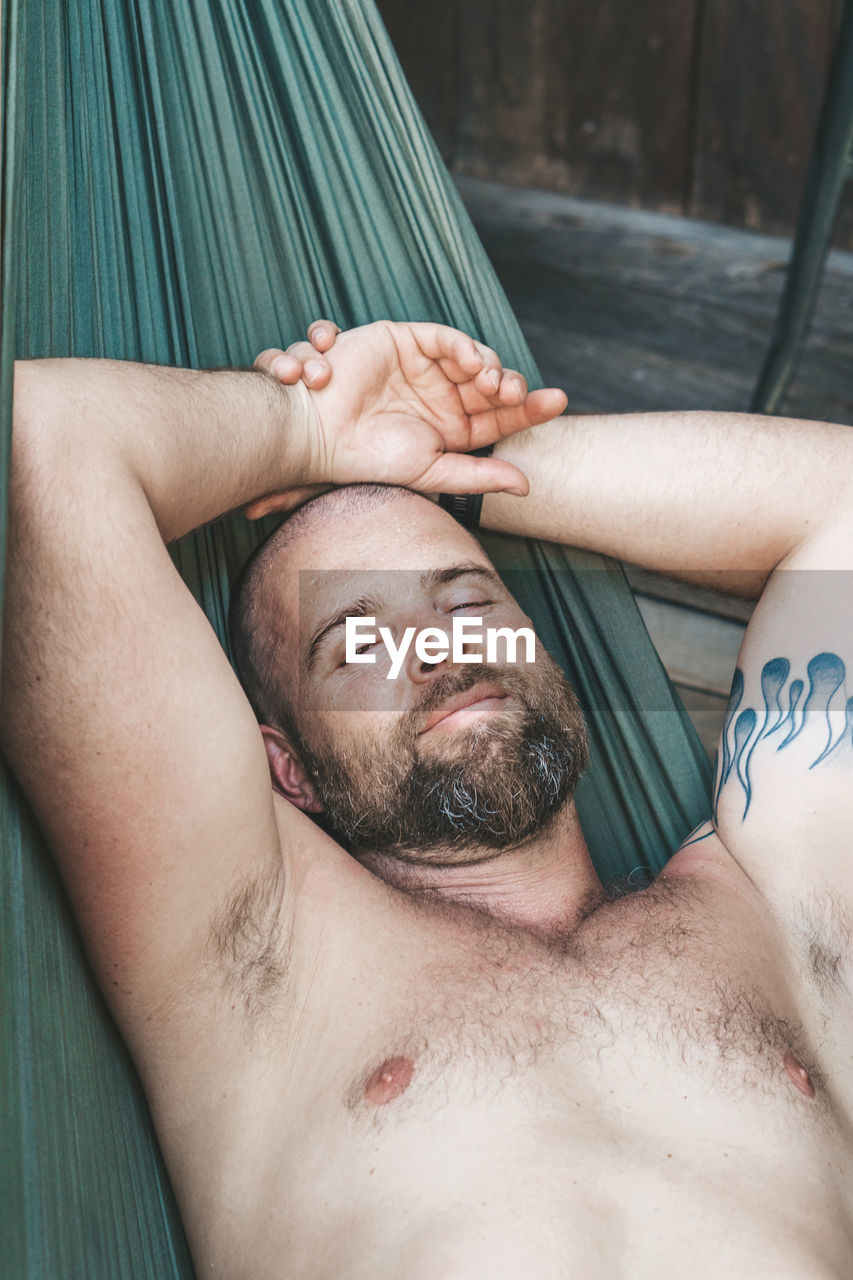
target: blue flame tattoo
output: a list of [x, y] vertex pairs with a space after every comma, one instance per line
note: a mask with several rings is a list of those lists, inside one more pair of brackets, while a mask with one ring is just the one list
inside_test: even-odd
[[[722, 730], [713, 801], [714, 819], [716, 823], [718, 803], [723, 788], [732, 778], [739, 783], [745, 798], [744, 819], [748, 812], [752, 798], [751, 759], [759, 740], [777, 737], [776, 751], [782, 751], [803, 732], [807, 719], [822, 718], [826, 727], [825, 745], [809, 766], [811, 770], [844, 747], [853, 747], [853, 696], [846, 696], [846, 664], [835, 653], [823, 652], [816, 655], [808, 662], [806, 671], [807, 691], [803, 699], [806, 683], [800, 677], [790, 680], [791, 664], [787, 658], [777, 656], [766, 663], [761, 672], [762, 715], [753, 707], [744, 707], [744, 677], [741, 668], [736, 669]], [[840, 711], [843, 705], [844, 723], [833, 732], [831, 712]]]

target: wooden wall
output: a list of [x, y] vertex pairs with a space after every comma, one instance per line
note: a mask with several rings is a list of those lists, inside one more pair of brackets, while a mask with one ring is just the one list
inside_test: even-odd
[[[843, 0], [526, 0], [377, 0], [418, 101], [450, 168], [464, 173], [787, 234], [793, 226]], [[853, 248], [853, 183], [848, 185], [837, 241]]]

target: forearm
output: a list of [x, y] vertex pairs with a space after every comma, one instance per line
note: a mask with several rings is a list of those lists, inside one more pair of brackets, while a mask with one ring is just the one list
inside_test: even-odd
[[13, 447], [39, 460], [39, 475], [60, 485], [92, 486], [94, 492], [114, 476], [140, 484], [164, 538], [166, 542], [265, 493], [301, 483], [306, 453], [304, 414], [300, 389], [283, 387], [263, 374], [228, 370], [208, 372], [97, 360], [44, 360], [16, 365]]
[[502, 442], [494, 452], [518, 465], [530, 479], [530, 495], [520, 499], [497, 493], [484, 496], [482, 522], [485, 527], [597, 550], [642, 566], [707, 585], [756, 595], [767, 575], [844, 501], [853, 483], [853, 429], [827, 424], [726, 413], [688, 412], [680, 413], [565, 417]]

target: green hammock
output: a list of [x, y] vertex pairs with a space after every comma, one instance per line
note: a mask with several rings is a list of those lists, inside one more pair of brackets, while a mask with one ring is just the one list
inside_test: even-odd
[[[9, 0], [2, 8], [2, 351], [0, 465], [8, 467], [12, 356], [101, 356], [201, 366], [246, 365], [262, 347], [300, 335], [311, 318], [329, 314], [345, 327], [381, 317], [443, 320], [481, 337], [536, 383], [534, 363], [415, 107], [373, 4], [363, 0]], [[35, 826], [8, 779], [2, 798], [2, 1132], [2, 1271], [10, 1279], [165, 1280], [193, 1274], [186, 1245], [135, 1075], [88, 972], [66, 901]], [[708, 766], [641, 623], [619, 567], [598, 557], [493, 537], [485, 541], [577, 688], [590, 721], [594, 763], [578, 798], [599, 872], [608, 878], [659, 865], [707, 811]], [[181, 571], [222, 637], [230, 577], [261, 531], [231, 518], [185, 540], [175, 553]], [[6, 530], [5, 481], [0, 487], [0, 537]]]

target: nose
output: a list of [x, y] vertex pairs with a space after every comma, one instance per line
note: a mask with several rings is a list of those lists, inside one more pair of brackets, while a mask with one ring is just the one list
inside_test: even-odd
[[474, 659], [483, 662], [482, 645], [470, 640], [457, 644], [457, 650], [454, 654], [452, 625], [436, 625], [434, 619], [429, 625], [416, 633], [414, 642], [408, 654], [406, 672], [409, 679], [418, 684], [426, 683]]
[[414, 641], [408, 655], [406, 672], [410, 680], [417, 684], [426, 683], [445, 672], [451, 664], [452, 644], [451, 628], [436, 624], [434, 616], [425, 627], [422, 622], [416, 631]]

